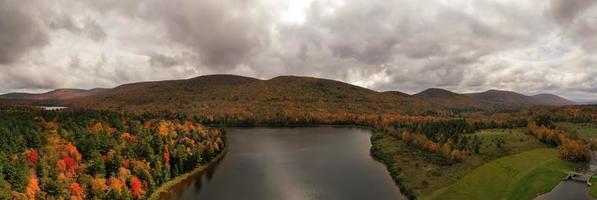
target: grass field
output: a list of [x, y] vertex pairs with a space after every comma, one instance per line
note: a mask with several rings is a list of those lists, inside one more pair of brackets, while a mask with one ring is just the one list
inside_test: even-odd
[[[524, 129], [493, 129], [491, 130], [485, 130], [474, 133], [482, 142], [480, 153], [465, 157], [463, 161], [451, 164], [443, 162], [441, 158], [436, 155], [428, 153], [397, 140], [390, 136], [380, 134], [378, 139], [373, 140], [373, 149], [377, 149], [382, 158], [386, 164], [392, 176], [397, 176], [402, 188], [412, 192], [415, 196], [419, 197], [430, 194], [435, 191], [446, 187], [455, 183], [478, 167], [488, 162], [502, 157], [535, 149], [548, 147], [531, 136], [524, 134]], [[503, 139], [506, 143], [500, 148], [497, 147], [494, 142], [498, 138]]]
[[[487, 161], [496, 159], [501, 157], [519, 153], [533, 149], [547, 147], [546, 145], [542, 143], [534, 137], [525, 133], [527, 129], [491, 129], [487, 130], [481, 130], [474, 133], [473, 135], [475, 135], [481, 139], [483, 144], [480, 150], [480, 154], [479, 155], [482, 159]], [[498, 139], [503, 139], [506, 143], [500, 148], [496, 147], [495, 142]]]
[[573, 170], [577, 165], [559, 159], [557, 150], [550, 148], [541, 148], [501, 158], [487, 163], [476, 169], [456, 183], [443, 189], [436, 191], [432, 196], [422, 199], [533, 199], [536, 195], [550, 191], [554, 187], [566, 176], [568, 171]]
[[596, 139], [597, 141], [597, 126], [596, 124], [584, 123], [572, 123], [565, 122], [561, 123], [556, 123], [556, 127], [565, 130], [570, 133], [584, 139]]

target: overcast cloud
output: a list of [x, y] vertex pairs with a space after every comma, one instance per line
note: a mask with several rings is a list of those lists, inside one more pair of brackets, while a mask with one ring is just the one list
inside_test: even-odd
[[0, 0], [0, 93], [18, 91], [39, 92], [57, 88], [79, 88], [112, 87], [129, 82], [186, 78], [215, 73], [235, 74], [266, 79], [281, 75], [313, 76], [340, 80], [381, 91], [392, 90], [414, 93], [430, 87], [438, 87], [460, 92], [484, 91], [490, 89], [512, 90], [528, 94], [553, 93], [573, 99], [597, 99], [597, 0], [393, 0], [308, 0], [296, 1], [258, 0], [57, 0]]

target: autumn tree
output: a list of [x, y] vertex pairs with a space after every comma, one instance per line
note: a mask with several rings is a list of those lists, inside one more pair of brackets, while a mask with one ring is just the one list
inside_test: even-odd
[[141, 197], [142, 193], [142, 183], [136, 176], [132, 176], [130, 180], [130, 186], [132, 195], [137, 198]]
[[590, 160], [591, 156], [591, 153], [589, 145], [590, 144], [586, 144], [580, 141], [576, 141], [571, 139], [565, 139], [562, 144], [558, 147], [561, 157], [569, 161], [577, 162], [580, 161], [586, 161]]
[[29, 166], [34, 166], [39, 160], [39, 156], [37, 152], [38, 151], [34, 149], [30, 149], [26, 151], [26, 159]]
[[76, 183], [71, 183], [69, 188], [70, 198], [72, 200], [82, 200], [83, 198], [83, 192], [81, 187], [78, 183], [74, 182]]
[[40, 190], [39, 183], [39, 181], [35, 174], [34, 173], [29, 176], [29, 179], [26, 190], [26, 195], [28, 199], [35, 199], [36, 197], [36, 196]]

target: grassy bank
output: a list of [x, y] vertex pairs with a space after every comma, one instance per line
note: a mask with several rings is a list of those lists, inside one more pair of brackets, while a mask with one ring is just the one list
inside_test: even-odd
[[400, 143], [392, 137], [380, 132], [374, 132], [371, 137], [372, 146], [370, 150], [371, 155], [376, 159], [383, 163], [384, 163], [392, 178], [399, 187], [402, 194], [411, 199], [415, 198], [415, 194], [413, 190], [410, 186], [406, 184], [402, 177], [403, 177], [402, 170], [396, 158], [396, 156], [401, 154], [401, 150]]
[[592, 185], [591, 186], [589, 189], [589, 195], [593, 197], [593, 198], [597, 198], [597, 177], [595, 176], [593, 176], [591, 180]]
[[[412, 197], [414, 196], [419, 197], [427, 195], [451, 185], [455, 183], [480, 166], [493, 160], [503, 157], [535, 149], [548, 147], [533, 137], [525, 134], [523, 129], [493, 129], [491, 130], [485, 130], [474, 133], [482, 142], [480, 153], [465, 157], [461, 162], [453, 163], [447, 163], [438, 155], [429, 153], [413, 147], [386, 134], [378, 133], [374, 133], [371, 139], [372, 143], [371, 154], [385, 164], [392, 177], [405, 195]], [[497, 139], [505, 141], [503, 145], [498, 147], [494, 144]]]
[[152, 193], [149, 199], [150, 200], [157, 200], [160, 198], [160, 194], [165, 193], [167, 193], [172, 187], [177, 185], [191, 177], [200, 173], [201, 173], [209, 167], [220, 160], [224, 157], [228, 150], [226, 148], [224, 151], [215, 157], [209, 162], [205, 164], [198, 167], [192, 171], [175, 177], [174, 179], [168, 181], [163, 184]]
[[549, 191], [559, 183], [567, 174], [567, 172], [572, 170], [578, 165], [564, 161], [560, 159], [557, 150], [550, 148], [541, 148], [501, 158], [487, 163], [476, 169], [456, 183], [434, 193], [429, 197], [424, 199], [531, 199], [538, 195]]

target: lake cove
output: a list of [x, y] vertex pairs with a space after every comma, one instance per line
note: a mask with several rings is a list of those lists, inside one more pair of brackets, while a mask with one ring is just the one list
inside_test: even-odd
[[216, 200], [221, 199], [370, 199], [382, 200], [387, 199], [403, 199], [398, 188], [392, 180], [384, 165], [374, 160], [369, 153], [371, 131], [357, 128], [319, 127], [311, 128], [235, 128], [227, 129], [227, 135], [229, 151], [221, 161], [215, 164], [203, 173], [184, 183], [176, 186], [168, 199], [177, 200], [204, 199]]

